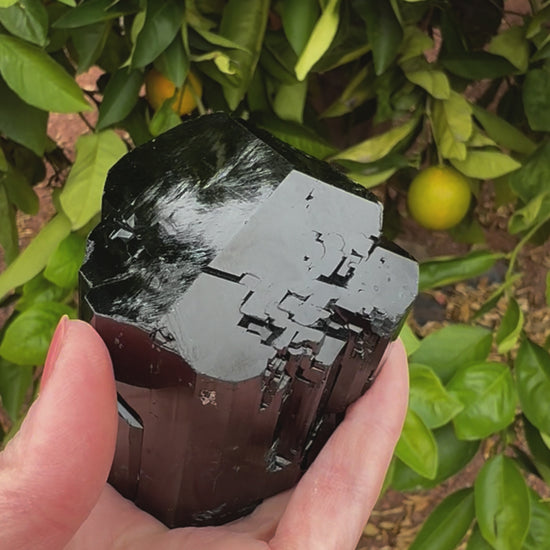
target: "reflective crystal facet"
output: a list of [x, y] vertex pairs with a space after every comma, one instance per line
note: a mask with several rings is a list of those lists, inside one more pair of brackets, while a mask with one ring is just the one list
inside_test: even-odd
[[323, 162], [304, 155], [252, 126], [221, 113], [192, 120], [129, 153], [111, 169], [105, 186], [102, 221], [90, 236], [85, 263], [81, 270], [81, 314], [102, 335], [113, 360], [119, 398], [119, 433], [110, 482], [125, 496], [170, 526], [219, 524], [251, 511], [262, 499], [293, 486], [341, 420], [347, 406], [367, 390], [379, 370], [387, 346], [396, 333], [417, 291], [417, 265], [406, 253], [380, 237], [382, 208], [372, 195]]

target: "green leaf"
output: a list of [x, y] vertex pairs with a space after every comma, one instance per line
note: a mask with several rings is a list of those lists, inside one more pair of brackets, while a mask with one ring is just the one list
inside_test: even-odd
[[520, 163], [509, 156], [496, 150], [486, 150], [482, 151], [474, 150], [469, 150], [465, 159], [461, 160], [454, 158], [450, 160], [455, 168], [467, 176], [479, 179], [485, 179], [496, 178], [516, 170], [521, 167]]
[[65, 238], [58, 246], [48, 260], [44, 273], [45, 278], [60, 287], [69, 288], [78, 286], [78, 275], [80, 267], [84, 258], [86, 246], [86, 239], [76, 233], [72, 233]]
[[404, 36], [401, 46], [399, 59], [400, 63], [419, 56], [428, 50], [431, 50], [434, 46], [433, 40], [424, 32], [415, 25], [408, 25], [403, 28]]
[[420, 345], [420, 341], [413, 331], [406, 322], [402, 327], [399, 336], [403, 342], [408, 356], [416, 351]]
[[12, 6], [17, 3], [18, 0], [0, 0], [0, 8], [8, 8]]
[[103, 187], [107, 173], [111, 166], [127, 152], [126, 146], [117, 134], [109, 129], [99, 133], [79, 137], [76, 143], [76, 159], [67, 179], [65, 186], [60, 195], [60, 201], [64, 212], [71, 221], [73, 230], [81, 228], [94, 216], [100, 212]]
[[515, 26], [496, 35], [492, 38], [488, 46], [488, 51], [493, 54], [502, 56], [523, 73], [527, 70], [529, 62], [529, 45], [525, 37], [525, 31], [523, 27], [519, 26]]
[[148, 125], [148, 129], [152, 136], [157, 136], [181, 124], [181, 117], [172, 109], [172, 105], [174, 98], [165, 101], [163, 104], [154, 114]]
[[319, 5], [317, 0], [302, 0], [298, 2], [294, 0], [283, 0], [282, 11], [282, 18], [283, 30], [295, 53], [300, 56], [312, 32], [319, 15]]
[[72, 290], [59, 287], [44, 278], [41, 273], [31, 279], [23, 285], [22, 296], [17, 302], [16, 308], [19, 312], [27, 309], [36, 303], [43, 302], [61, 302], [65, 300]]
[[531, 518], [528, 532], [523, 545], [522, 550], [544, 550], [547, 546], [550, 539], [550, 503], [541, 499], [536, 492], [531, 489], [529, 491], [531, 506]]
[[340, 18], [339, 16], [340, 0], [328, 0], [319, 19], [315, 25], [311, 34], [303, 50], [300, 55], [295, 67], [295, 71], [296, 75], [299, 80], [304, 80], [311, 69], [329, 48], [336, 34]]
[[543, 25], [549, 21], [550, 21], [550, 5], [538, 10], [533, 16], [530, 20], [527, 26], [526, 37], [529, 39], [533, 38], [543, 29]]
[[514, 74], [518, 70], [508, 60], [501, 56], [482, 51], [476, 52], [467, 52], [463, 54], [449, 55], [441, 58], [441, 62], [446, 69], [451, 73], [463, 78], [471, 80], [494, 79]]
[[470, 536], [466, 550], [493, 550], [493, 547], [484, 539], [478, 526], [477, 521], [474, 525], [474, 528]]
[[225, 6], [220, 26], [220, 35], [228, 39], [242, 47], [244, 51], [238, 50], [232, 53], [232, 59], [234, 64], [239, 67], [239, 74], [240, 78], [238, 84], [226, 84], [222, 86], [225, 99], [230, 109], [235, 110], [244, 97], [250, 84], [259, 59], [267, 23], [270, 1], [266, 0], [229, 0]]
[[405, 75], [409, 81], [423, 88], [431, 95], [435, 98], [443, 100], [450, 99], [451, 93], [450, 85], [447, 77], [444, 72], [435, 70], [420, 70], [418, 71], [413, 71], [405, 72]]
[[449, 381], [457, 369], [463, 366], [480, 362], [485, 360], [490, 351], [492, 343], [492, 333], [483, 327], [456, 324], [447, 326], [438, 331], [432, 333], [422, 340], [419, 347], [410, 357], [411, 362], [423, 364], [431, 367], [444, 384]]
[[66, 71], [41, 49], [14, 37], [0, 34], [0, 72], [9, 87], [27, 103], [43, 110], [64, 113], [90, 110], [90, 106], [84, 98], [82, 91], [73, 79]]
[[509, 220], [509, 232], [515, 234], [528, 229], [536, 225], [543, 223], [549, 219], [550, 219], [550, 192], [545, 192], [537, 196], [521, 209], [515, 211]]
[[487, 251], [474, 251], [462, 257], [450, 256], [439, 257], [424, 262], [420, 264], [420, 275], [419, 290], [421, 291], [451, 284], [459, 281], [476, 277], [483, 274], [491, 268], [497, 260], [504, 256], [499, 253], [495, 253]]
[[[46, 143], [46, 132], [48, 120], [48, 113], [31, 106], [20, 99], [18, 95], [11, 90], [0, 77], [0, 96], [2, 100], [0, 103], [0, 132], [14, 141], [30, 149], [40, 157], [43, 155]], [[24, 124], [20, 123], [24, 120]]]
[[111, 76], [104, 92], [103, 100], [99, 108], [99, 115], [97, 125], [97, 130], [102, 130], [124, 119], [131, 111], [137, 102], [139, 93], [143, 80], [143, 75], [141, 71], [137, 70], [129, 70], [125, 68], [121, 68]]
[[188, 74], [190, 62], [180, 33], [178, 33], [172, 42], [168, 47], [154, 62], [155, 68], [158, 70], [179, 88], [183, 85]]
[[466, 159], [466, 143], [472, 135], [473, 125], [471, 116], [472, 112], [471, 106], [465, 98], [452, 90], [449, 99], [434, 101], [432, 113], [433, 127], [434, 136], [440, 153], [443, 158], [454, 159]]
[[378, 172], [374, 172], [366, 174], [355, 172], [351, 172], [346, 174], [349, 178], [366, 188], [369, 189], [387, 181], [397, 170], [397, 168], [391, 168]]
[[508, 353], [516, 344], [520, 336], [524, 322], [524, 316], [517, 302], [514, 298], [511, 297], [506, 311], [503, 317], [499, 328], [496, 334], [496, 341], [498, 348], [498, 353], [503, 354]]
[[362, 163], [369, 163], [380, 159], [388, 154], [391, 150], [412, 133], [418, 122], [418, 117], [414, 116], [404, 124], [393, 128], [382, 134], [368, 139], [334, 155], [331, 160], [349, 160]]
[[423, 421], [427, 427], [431, 429], [441, 427], [462, 411], [464, 407], [461, 402], [446, 391], [438, 377], [430, 367], [415, 363], [411, 363], [409, 368], [410, 376], [410, 390], [409, 405], [418, 415]]
[[511, 459], [500, 454], [486, 462], [479, 473], [475, 482], [475, 505], [477, 521], [483, 536], [496, 550], [516, 550], [521, 548], [527, 534], [530, 522], [531, 510], [531, 501], [528, 488], [521, 474]]
[[526, 339], [521, 345], [516, 358], [515, 365], [518, 392], [521, 405], [524, 413], [531, 423], [537, 427], [541, 432], [550, 433], [550, 407], [548, 403], [548, 397], [550, 390], [550, 355], [541, 347]]
[[550, 97], [547, 90], [550, 89], [550, 73], [542, 69], [533, 69], [527, 73], [522, 90], [524, 107], [530, 128], [536, 131], [550, 132]]
[[12, 34], [27, 41], [41, 46], [45, 46], [47, 42], [48, 20], [48, 14], [41, 0], [19, 0], [17, 3], [6, 9], [0, 9], [0, 23]]
[[102, 22], [76, 29], [71, 34], [71, 39], [76, 51], [78, 62], [77, 73], [81, 74], [88, 71], [93, 64], [95, 64], [102, 53], [110, 33], [111, 25], [108, 21], [105, 23]]
[[176, 0], [166, 0], [162, 2], [148, 0], [144, 22], [135, 42], [131, 58], [132, 67], [142, 67], [154, 61], [170, 44], [176, 36], [181, 27], [184, 11], [183, 3]]
[[4, 260], [7, 265], [18, 255], [18, 235], [15, 214], [15, 210], [8, 200], [8, 196], [3, 185], [0, 184], [0, 220], [2, 220], [0, 224], [0, 245], [4, 252]]
[[436, 507], [425, 522], [410, 546], [408, 550], [454, 550], [468, 530], [475, 516], [474, 499], [474, 492], [472, 488], [465, 488], [449, 495]]
[[539, 473], [544, 481], [548, 484], [550, 483], [550, 450], [546, 445], [541, 435], [540, 431], [524, 416], [522, 417], [525, 437], [533, 461]]
[[[110, 0], [85, 0], [73, 9], [67, 11], [52, 24], [53, 28], [76, 28], [114, 19], [137, 10], [137, 3], [129, 2], [121, 2]], [[119, 9], [122, 7], [126, 7], [126, 9]]]
[[63, 214], [57, 214], [49, 223], [45, 225], [27, 247], [0, 275], [0, 299], [12, 289], [25, 283], [31, 279], [41, 271], [45, 266], [49, 257], [60, 241], [64, 239], [70, 232], [70, 220]]
[[0, 394], [2, 405], [14, 423], [19, 419], [22, 406], [25, 402], [33, 381], [33, 367], [16, 365], [0, 358]]
[[358, 0], [353, 3], [355, 8], [366, 23], [368, 41], [372, 48], [374, 66], [376, 75], [382, 75], [394, 60], [399, 52], [403, 36], [403, 31], [389, 1], [380, 2], [376, 0]]
[[429, 428], [425, 425], [421, 419], [413, 410], [408, 409], [402, 433], [395, 449], [396, 456], [408, 466], [421, 475], [432, 480], [436, 475], [438, 462], [437, 447], [433, 434]]
[[37, 304], [18, 315], [6, 330], [0, 348], [0, 355], [9, 361], [18, 365], [42, 365], [45, 360], [50, 342], [60, 318], [64, 315], [74, 315], [72, 308], [55, 302], [45, 302]]
[[484, 109], [477, 105], [472, 105], [473, 111], [475, 117], [483, 127], [487, 135], [502, 146], [514, 151], [526, 154], [532, 154], [536, 148], [536, 144], [510, 123], [494, 114]]
[[456, 438], [452, 422], [433, 431], [438, 451], [438, 466], [436, 475], [433, 480], [429, 480], [416, 473], [400, 461], [396, 461], [392, 482], [392, 487], [398, 491], [407, 491], [421, 489], [429, 489], [437, 486], [447, 479], [461, 471], [475, 456], [479, 447], [479, 441], [463, 441]]
[[4, 187], [7, 193], [10, 202], [16, 206], [20, 210], [28, 214], [34, 215], [38, 212], [39, 206], [39, 201], [38, 197], [30, 184], [21, 172], [13, 167], [9, 166], [8, 171], [0, 175], [0, 182]]
[[482, 439], [505, 428], [513, 422], [517, 397], [511, 372], [508, 366], [498, 363], [482, 363], [461, 367], [447, 385], [448, 391], [464, 404], [464, 409], [454, 417], [453, 421], [458, 438], [467, 440]]
[[508, 181], [510, 186], [515, 193], [526, 203], [533, 199], [538, 195], [548, 190], [548, 181], [550, 181], [550, 141], [546, 141], [524, 162], [522, 167], [510, 175]]
[[305, 104], [307, 91], [307, 80], [293, 84], [281, 84], [273, 102], [273, 110], [280, 119], [294, 121], [299, 123], [303, 123], [303, 112]]

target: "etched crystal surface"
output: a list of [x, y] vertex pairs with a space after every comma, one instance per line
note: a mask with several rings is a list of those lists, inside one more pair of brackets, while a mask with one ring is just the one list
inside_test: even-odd
[[105, 186], [102, 221], [90, 236], [85, 261], [81, 271], [81, 314], [102, 335], [113, 360], [119, 398], [119, 433], [110, 482], [125, 496], [170, 526], [218, 524], [248, 512], [261, 500], [295, 484], [342, 418], [347, 406], [368, 389], [383, 362], [384, 351], [398, 329], [417, 291], [417, 265], [405, 252], [380, 238], [382, 208], [372, 195], [323, 162], [304, 155], [259, 130], [221, 113], [192, 120], [129, 153], [111, 169]]

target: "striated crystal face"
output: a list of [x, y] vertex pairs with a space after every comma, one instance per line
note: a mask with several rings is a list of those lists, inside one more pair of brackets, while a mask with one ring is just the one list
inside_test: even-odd
[[263, 499], [295, 484], [342, 418], [347, 406], [368, 389], [382, 364], [385, 349], [398, 330], [416, 294], [418, 265], [403, 251], [380, 237], [382, 208], [372, 195], [326, 164], [301, 153], [257, 129], [220, 113], [189, 121], [126, 155], [108, 174], [103, 201], [103, 219], [90, 236], [85, 262], [81, 270], [81, 316], [90, 322], [104, 339], [113, 360], [119, 397], [119, 434], [110, 481], [122, 494], [170, 526], [218, 524], [247, 513]]

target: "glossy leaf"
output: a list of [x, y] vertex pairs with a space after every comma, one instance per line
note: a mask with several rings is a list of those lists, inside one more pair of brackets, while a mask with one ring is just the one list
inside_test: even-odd
[[70, 232], [70, 220], [63, 214], [58, 214], [47, 224], [42, 228], [38, 234], [13, 262], [0, 274], [0, 298], [12, 289], [25, 283], [31, 279], [41, 271], [45, 266], [50, 255], [57, 246]]
[[444, 56], [441, 60], [444, 67], [451, 73], [463, 78], [472, 80], [493, 79], [499, 78], [513, 74], [518, 70], [508, 60], [499, 55], [495, 55], [482, 51], [476, 52], [469, 52], [462, 54]]
[[521, 163], [509, 156], [496, 150], [488, 151], [469, 150], [465, 159], [461, 160], [452, 157], [451, 162], [455, 168], [467, 176], [480, 179], [496, 178], [509, 173], [521, 167]]
[[72, 233], [63, 240], [49, 258], [43, 275], [46, 279], [60, 287], [67, 288], [76, 287], [78, 283], [78, 273], [81, 265], [84, 258], [86, 246], [86, 240], [76, 233]]
[[449, 98], [444, 100], [438, 100], [433, 103], [432, 116], [434, 136], [440, 153], [443, 158], [454, 159], [466, 159], [466, 143], [472, 135], [473, 127], [471, 116], [472, 110], [471, 106], [465, 98], [456, 92], [451, 92]]
[[467, 545], [466, 550], [494, 550], [492, 546], [484, 539], [482, 534], [476, 521]]
[[455, 324], [447, 326], [437, 331], [432, 333], [422, 340], [419, 347], [410, 357], [411, 362], [423, 364], [431, 367], [444, 384], [448, 382], [458, 369], [463, 366], [481, 362], [486, 359], [490, 351], [492, 343], [492, 333], [487, 329], [477, 326]]
[[395, 455], [408, 466], [421, 475], [429, 479], [433, 479], [436, 475], [438, 462], [437, 447], [433, 434], [429, 428], [425, 425], [421, 419], [413, 410], [408, 409], [402, 433], [395, 449]]
[[386, 182], [397, 170], [397, 168], [391, 168], [378, 172], [373, 172], [365, 174], [358, 172], [354, 172], [346, 173], [348, 177], [357, 183], [368, 189], [376, 186]]
[[402, 63], [407, 60], [420, 56], [425, 52], [433, 48], [434, 44], [433, 40], [424, 32], [415, 25], [406, 25], [403, 30], [404, 35], [400, 50], [399, 61]]
[[420, 417], [429, 429], [437, 428], [442, 426], [448, 422], [460, 412], [464, 407], [460, 401], [447, 392], [438, 377], [430, 367], [415, 363], [411, 363], [409, 368], [410, 376], [410, 390], [409, 405]]
[[449, 495], [436, 507], [425, 522], [408, 550], [454, 550], [468, 530], [475, 516], [474, 499], [474, 492], [472, 488], [465, 488]]
[[547, 70], [539, 69], [533, 69], [527, 73], [522, 90], [524, 108], [531, 130], [549, 132], [550, 130], [550, 97], [548, 93], [550, 86], [550, 74]]
[[516, 344], [520, 336], [524, 322], [524, 316], [517, 302], [514, 298], [510, 298], [509, 304], [496, 334], [496, 341], [498, 348], [498, 353], [503, 354], [508, 353]]
[[396, 460], [391, 487], [399, 491], [408, 491], [422, 489], [429, 489], [437, 486], [447, 479], [461, 471], [475, 456], [479, 448], [479, 441], [463, 441], [456, 438], [452, 422], [433, 431], [438, 451], [438, 466], [435, 478], [430, 480], [421, 476], [400, 461]]
[[319, 5], [317, 0], [302, 0], [298, 2], [294, 0], [284, 0], [282, 7], [282, 21], [284, 32], [295, 53], [300, 56], [312, 32], [319, 15]]
[[381, 2], [374, 0], [356, 0], [353, 5], [366, 23], [368, 41], [371, 46], [375, 71], [376, 75], [380, 75], [386, 71], [396, 57], [399, 51], [403, 37], [403, 31], [390, 3], [385, 1]]
[[76, 29], [71, 34], [71, 39], [76, 51], [78, 62], [77, 73], [81, 74], [88, 71], [93, 64], [95, 64], [102, 53], [108, 38], [111, 27], [109, 23], [99, 23]]
[[176, 0], [166, 0], [162, 2], [148, 0], [146, 10], [145, 19], [142, 27], [136, 39], [131, 59], [131, 63], [133, 67], [143, 67], [150, 63], [164, 51], [170, 44], [176, 36], [180, 29], [182, 23], [184, 7], [182, 3]]
[[424, 290], [447, 285], [463, 280], [476, 277], [484, 273], [490, 269], [498, 259], [503, 258], [502, 254], [485, 251], [474, 251], [462, 257], [449, 256], [451, 257], [440, 257], [420, 263], [420, 269], [419, 290]]
[[99, 108], [99, 113], [97, 125], [97, 130], [101, 130], [119, 122], [129, 114], [137, 102], [139, 93], [143, 80], [143, 75], [141, 71], [137, 70], [129, 70], [122, 68], [111, 76], [105, 89], [103, 100]]
[[410, 135], [417, 125], [418, 121], [418, 117], [413, 117], [404, 124], [393, 128], [382, 134], [368, 139], [345, 150], [332, 157], [332, 160], [349, 160], [362, 163], [369, 163], [380, 159], [388, 154], [393, 148]]
[[534, 464], [538, 472], [546, 484], [550, 484], [550, 450], [545, 443], [541, 435], [540, 431], [523, 416], [524, 435]]
[[488, 46], [488, 51], [493, 54], [502, 56], [515, 66], [519, 71], [524, 72], [527, 70], [529, 59], [529, 45], [525, 37], [525, 31], [523, 27], [519, 26], [514, 26], [494, 36], [491, 40]]
[[33, 366], [26, 366], [16, 365], [0, 358], [0, 397], [4, 408], [13, 422], [17, 421], [20, 415], [21, 409], [25, 401], [33, 380]]
[[20, 210], [28, 214], [34, 215], [38, 212], [39, 206], [39, 199], [31, 185], [20, 171], [10, 166], [6, 172], [0, 174], [0, 182], [4, 187], [7, 193], [10, 202], [16, 206]]
[[172, 109], [172, 105], [174, 98], [165, 101], [161, 107], [154, 113], [154, 115], [148, 124], [148, 130], [152, 136], [157, 136], [179, 125], [181, 122], [179, 115]]
[[306, 45], [300, 55], [295, 67], [295, 71], [296, 75], [299, 80], [304, 80], [310, 70], [329, 48], [337, 32], [340, 17], [339, 16], [340, 0], [328, 0], [319, 19], [315, 25]]
[[528, 488], [521, 474], [512, 460], [504, 455], [497, 455], [486, 462], [479, 473], [475, 482], [475, 505], [477, 522], [483, 536], [495, 550], [516, 550], [521, 548], [529, 528], [531, 513], [531, 501]]
[[44, 278], [42, 274], [38, 274], [22, 286], [22, 297], [17, 301], [16, 308], [19, 312], [27, 309], [36, 303], [43, 302], [62, 302], [72, 290], [59, 287]]
[[7, 8], [15, 4], [18, 0], [0, 0], [0, 8]]
[[536, 144], [524, 134], [514, 126], [505, 120], [477, 105], [472, 106], [475, 118], [480, 122], [488, 136], [504, 147], [510, 150], [526, 154], [532, 154], [536, 148]]
[[[124, 3], [120, 2], [113, 2], [113, 0], [88, 0], [80, 3], [73, 9], [67, 11], [53, 23], [53, 28], [77, 28], [117, 18], [133, 11], [137, 10], [137, 2], [133, 3], [129, 2]], [[123, 5], [128, 9], [118, 9]]]
[[273, 102], [273, 109], [279, 118], [297, 122], [302, 124], [303, 118], [303, 112], [305, 104], [307, 91], [307, 82], [304, 81], [293, 84], [281, 84]]
[[7, 328], [0, 346], [0, 355], [9, 361], [18, 365], [40, 365], [44, 363], [50, 342], [60, 318], [64, 315], [74, 315], [74, 311], [69, 307], [59, 303], [51, 302], [45, 302], [37, 304], [18, 315]]
[[0, 9], [0, 23], [12, 34], [27, 41], [41, 46], [45, 46], [47, 41], [48, 21], [48, 14], [42, 0], [20, 0], [16, 3], [7, 9]]
[[244, 97], [249, 86], [260, 56], [269, 10], [269, 0], [229, 0], [225, 6], [220, 26], [220, 34], [243, 48], [232, 53], [232, 60], [239, 68], [239, 83], [222, 85], [224, 96], [230, 109], [235, 110]]
[[73, 230], [81, 228], [94, 216], [100, 212], [103, 188], [106, 176], [110, 167], [127, 152], [126, 146], [119, 136], [109, 129], [99, 133], [79, 137], [76, 143], [76, 160], [70, 172], [65, 185], [60, 195], [60, 201], [64, 212], [71, 221]]
[[544, 500], [533, 490], [529, 488], [529, 492], [531, 507], [531, 515], [528, 532], [523, 545], [522, 550], [543, 550], [547, 547], [550, 540], [550, 503]]
[[4, 261], [8, 264], [18, 255], [18, 235], [15, 214], [15, 210], [9, 201], [8, 196], [4, 187], [1, 183], [1, 176], [0, 179], [0, 245], [4, 253]]
[[450, 98], [451, 94], [450, 84], [446, 75], [444, 72], [435, 70], [420, 70], [418, 71], [413, 71], [405, 72], [406, 77], [410, 81], [426, 90], [430, 95], [437, 99], [445, 100]]
[[508, 224], [509, 232], [515, 234], [528, 229], [534, 226], [544, 222], [550, 218], [550, 192], [545, 192], [536, 196], [527, 204], [523, 207], [515, 211], [509, 220]]
[[526, 203], [533, 199], [540, 194], [549, 190], [547, 184], [550, 179], [550, 141], [546, 141], [525, 161], [520, 169], [510, 174], [508, 181], [511, 188]]
[[550, 407], [548, 403], [548, 395], [550, 395], [550, 356], [546, 350], [527, 339], [525, 339], [519, 349], [515, 363], [517, 382], [517, 388], [521, 405], [524, 413], [531, 423], [537, 427], [541, 432], [550, 433]]
[[170, 80], [178, 88], [183, 85], [188, 74], [190, 62], [181, 35], [178, 33], [172, 42], [168, 47], [154, 62], [155, 68]]
[[0, 96], [2, 100], [0, 103], [0, 132], [9, 138], [22, 145], [30, 149], [40, 157], [43, 155], [46, 143], [46, 132], [48, 120], [48, 112], [36, 108], [21, 100], [18, 95], [11, 90], [0, 77]]
[[399, 334], [399, 335], [405, 347], [408, 357], [417, 350], [421, 342], [410, 327], [408, 323], [404, 323]]
[[454, 396], [464, 405], [464, 409], [454, 417], [453, 421], [457, 438], [467, 440], [482, 439], [509, 426], [514, 419], [517, 396], [511, 372], [507, 365], [499, 363], [482, 363], [460, 367], [447, 385], [448, 392]]
[[90, 106], [84, 98], [83, 93], [74, 80], [66, 71], [41, 49], [14, 37], [0, 34], [0, 72], [10, 88], [26, 102], [40, 109], [47, 111], [66, 113], [89, 110]]

